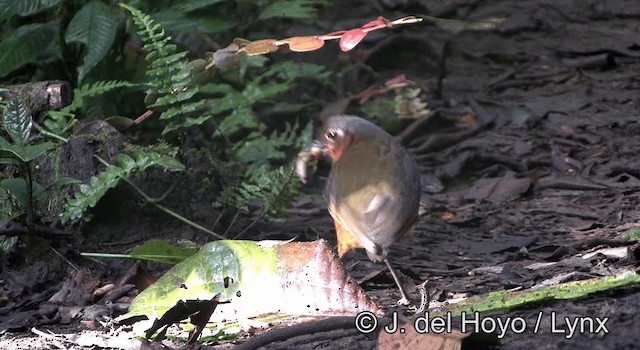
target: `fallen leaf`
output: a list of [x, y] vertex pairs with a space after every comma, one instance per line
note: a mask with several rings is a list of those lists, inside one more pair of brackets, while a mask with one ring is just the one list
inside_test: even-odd
[[516, 178], [505, 176], [506, 177], [496, 178], [481, 179], [475, 182], [468, 190], [465, 196], [466, 199], [483, 200], [487, 200], [493, 203], [500, 203], [516, 199], [528, 190], [531, 184], [531, 178]]
[[172, 307], [186, 300], [211, 300], [216, 294], [220, 294], [220, 303], [211, 318], [212, 322], [242, 320], [269, 314], [292, 315], [353, 315], [365, 309], [380, 314], [380, 309], [349, 274], [342, 263], [324, 240], [309, 242], [287, 242], [277, 245], [251, 241], [225, 240], [207, 243], [195, 254], [176, 265], [151, 286], [139, 294], [131, 304], [129, 313], [119, 318], [120, 322], [138, 316], [145, 316], [152, 321], [159, 319]]
[[404, 331], [389, 333], [381, 330], [378, 340], [378, 350], [458, 350], [462, 349], [462, 340], [470, 335], [454, 330], [450, 333], [437, 334], [429, 333], [418, 333], [413, 324], [408, 323], [399, 325]]

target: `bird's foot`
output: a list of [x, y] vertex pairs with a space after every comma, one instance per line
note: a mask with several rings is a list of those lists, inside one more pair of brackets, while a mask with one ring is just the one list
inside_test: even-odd
[[412, 302], [407, 298], [403, 296], [402, 298], [397, 301], [397, 305], [400, 306], [408, 306], [412, 305]]

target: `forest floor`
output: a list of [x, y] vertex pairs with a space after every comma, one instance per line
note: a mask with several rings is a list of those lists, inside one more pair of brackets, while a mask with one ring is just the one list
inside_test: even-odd
[[[327, 25], [327, 31], [350, 27], [381, 15], [390, 19], [414, 12], [469, 21], [506, 17], [494, 30], [451, 33], [432, 25], [417, 25], [383, 31], [362, 44], [363, 61], [379, 73], [381, 83], [401, 73], [425, 91], [432, 113], [404, 140], [418, 161], [423, 177], [423, 212], [412, 237], [392, 247], [390, 261], [415, 284], [428, 280], [429, 291], [444, 298], [452, 293], [474, 295], [500, 290], [518, 290], [544, 284], [615, 275], [627, 271], [637, 271], [640, 251], [637, 241], [625, 239], [625, 234], [640, 226], [640, 3], [636, 1], [506, 1], [412, 2], [408, 10], [393, 12], [367, 5], [354, 9], [349, 23], [337, 21]], [[539, 332], [507, 333], [500, 341], [499, 349], [635, 349], [640, 343], [640, 288], [628, 288], [579, 300], [548, 302], [492, 315], [503, 319], [520, 317], [532, 326], [542, 312], [543, 320]], [[116, 339], [123, 331], [94, 322], [55, 318], [56, 308], [46, 309], [46, 301], [69, 277], [65, 262], [39, 262], [34, 255], [27, 266], [9, 272], [2, 286], [5, 294], [16, 298], [4, 307], [0, 348], [15, 349], [54, 348], [80, 348], [53, 335], [74, 334]], [[118, 206], [98, 208], [95, 219], [83, 230], [83, 237], [61, 252], [97, 280], [115, 282], [130, 270], [132, 261], [88, 261], [68, 251], [103, 251], [119, 253], [150, 238], [204, 240], [201, 234], [153, 210], [138, 207], [130, 193], [117, 189], [106, 201]], [[327, 167], [320, 170], [284, 223], [256, 225], [245, 238], [315, 240], [318, 236], [335, 244], [333, 225], [320, 195]], [[398, 292], [383, 264], [372, 264], [363, 252], [355, 252], [346, 259], [346, 265], [370, 296], [388, 310], [394, 309]], [[350, 333], [332, 336], [298, 338], [270, 345], [271, 349], [374, 349], [377, 337]], [[607, 318], [607, 334], [585, 330], [569, 337], [552, 332], [551, 315], [559, 319]], [[197, 201], [187, 196], [171, 206], [190, 213], [191, 220], [211, 225], [217, 216], [210, 214], [212, 199]], [[101, 347], [142, 348], [138, 340], [106, 343]], [[361, 78], [357, 69], [336, 83], [345, 86]], [[441, 90], [437, 90], [443, 51], [446, 70]], [[205, 347], [232, 349], [234, 344], [209, 345]], [[230, 221], [225, 217], [219, 227]]]

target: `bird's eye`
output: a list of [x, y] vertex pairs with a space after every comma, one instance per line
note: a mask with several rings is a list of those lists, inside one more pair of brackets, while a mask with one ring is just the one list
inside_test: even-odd
[[327, 139], [331, 140], [335, 140], [338, 136], [338, 132], [334, 130], [329, 130], [325, 135]]

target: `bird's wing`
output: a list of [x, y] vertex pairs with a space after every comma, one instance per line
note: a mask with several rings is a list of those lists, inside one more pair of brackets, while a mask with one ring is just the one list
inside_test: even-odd
[[366, 250], [376, 255], [381, 255], [383, 248], [373, 240], [382, 231], [388, 229], [389, 218], [388, 214], [394, 212], [393, 207], [397, 205], [398, 200], [394, 196], [379, 189], [375, 190], [365, 188], [350, 194], [338, 202], [333, 198], [329, 198], [329, 209], [331, 216], [354, 235]]

